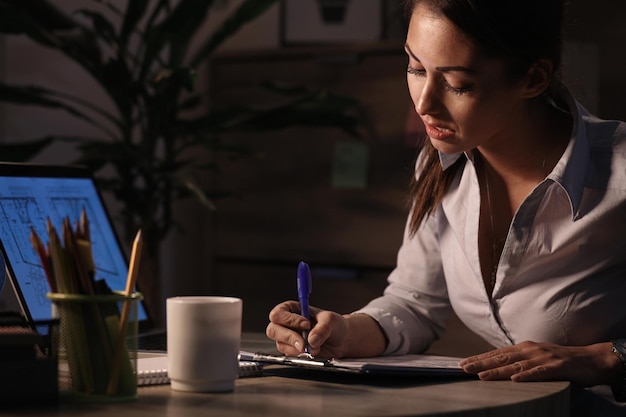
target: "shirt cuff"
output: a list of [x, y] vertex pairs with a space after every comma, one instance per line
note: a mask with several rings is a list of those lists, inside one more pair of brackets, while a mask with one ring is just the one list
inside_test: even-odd
[[408, 354], [410, 345], [409, 341], [403, 334], [405, 327], [403, 321], [398, 317], [393, 315], [389, 312], [379, 308], [369, 307], [365, 307], [351, 314], [366, 314], [376, 320], [381, 328], [387, 339], [387, 345], [383, 355], [393, 355]]

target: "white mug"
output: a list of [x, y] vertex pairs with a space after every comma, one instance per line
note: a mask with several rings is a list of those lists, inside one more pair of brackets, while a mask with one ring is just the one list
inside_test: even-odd
[[172, 389], [180, 391], [205, 392], [226, 392], [234, 390], [234, 385], [238, 375], [238, 359], [241, 337], [242, 309], [242, 300], [234, 297], [206, 296], [182, 296], [168, 298], [166, 305], [168, 372]]

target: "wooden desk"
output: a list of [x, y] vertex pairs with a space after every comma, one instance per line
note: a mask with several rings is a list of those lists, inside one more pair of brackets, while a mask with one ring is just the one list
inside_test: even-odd
[[219, 394], [194, 394], [172, 391], [169, 385], [139, 388], [139, 400], [133, 402], [113, 404], [62, 404], [58, 408], [46, 409], [19, 410], [16, 414], [23, 416], [84, 416], [96, 417], [117, 415], [126, 417], [141, 416], [181, 416], [190, 417], [211, 415], [220, 417], [239, 416], [305, 417], [312, 416], [342, 417], [361, 416], [444, 416], [451, 415], [505, 417], [569, 416], [569, 384], [564, 382], [536, 383], [515, 383], [507, 381], [490, 382], [478, 381], [459, 381], [420, 383], [383, 383], [375, 385], [362, 379], [361, 383], [355, 378], [340, 377], [337, 382], [330, 382], [327, 377], [320, 379], [303, 379], [287, 376], [266, 376], [240, 379], [233, 393]]
[[[305, 417], [312, 416], [341, 417], [364, 416], [445, 416], [449, 415], [505, 417], [569, 416], [569, 383], [563, 382], [528, 383], [514, 383], [509, 381], [487, 382], [475, 380], [447, 380], [415, 381], [405, 378], [377, 378], [273, 366], [268, 366], [263, 377], [242, 378], [237, 381], [234, 392], [218, 394], [200, 394], [176, 392], [167, 385], [140, 388], [138, 401], [113, 404], [62, 404], [57, 407], [15, 410], [18, 416], [87, 416], [91, 417], [112, 416], [136, 417], [181, 416], [190, 417], [211, 415], [221, 417], [240, 416]], [[257, 338], [243, 337], [242, 346], [247, 350], [255, 350], [268, 347], [267, 343]]]

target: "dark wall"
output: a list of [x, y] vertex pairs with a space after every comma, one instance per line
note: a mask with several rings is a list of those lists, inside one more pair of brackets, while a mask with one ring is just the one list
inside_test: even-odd
[[603, 0], [596, 1], [572, 0], [567, 5], [564, 28], [565, 40], [590, 43], [598, 48], [598, 66], [599, 72], [598, 89], [599, 105], [597, 113], [600, 117], [612, 119], [626, 120], [626, 46], [626, 26], [624, 22], [626, 15], [626, 2]]

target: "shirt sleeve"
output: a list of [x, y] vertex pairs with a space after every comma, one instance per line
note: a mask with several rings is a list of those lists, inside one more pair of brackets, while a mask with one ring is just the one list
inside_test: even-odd
[[388, 341], [384, 355], [416, 353], [425, 351], [443, 332], [450, 309], [447, 290], [444, 277], [437, 234], [437, 217], [441, 214], [437, 211], [426, 218], [417, 232], [411, 237], [409, 233], [408, 222], [405, 228], [403, 242], [397, 257], [397, 265], [388, 278], [388, 284], [382, 296], [375, 299], [355, 313], [365, 313], [375, 319], [383, 329]]

